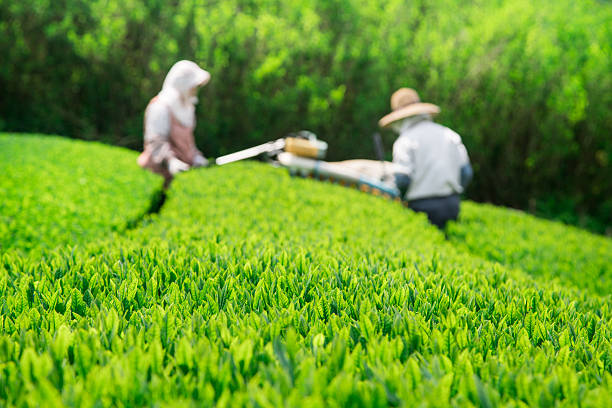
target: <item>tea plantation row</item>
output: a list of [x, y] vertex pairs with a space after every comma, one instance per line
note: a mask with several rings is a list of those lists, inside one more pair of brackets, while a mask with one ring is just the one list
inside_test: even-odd
[[161, 188], [161, 183], [155, 176], [143, 172], [134, 165], [136, 154], [126, 150], [95, 143], [89, 143], [39, 135], [20, 135], [0, 134], [0, 243], [0, 251], [15, 248], [25, 252], [33, 250], [50, 249], [63, 245], [87, 241], [105, 235], [113, 229], [124, 229], [127, 222], [137, 219], [146, 212], [154, 192]]
[[[141, 405], [246, 406], [606, 406], [612, 397], [612, 323], [610, 286], [572, 285], [566, 282], [580, 282], [544, 258], [539, 268], [522, 269], [519, 259], [503, 258], [501, 263], [487, 261], [488, 253], [470, 254], [478, 245], [458, 243], [462, 232], [476, 221], [455, 225], [449, 242], [422, 217], [394, 203], [328, 184], [289, 177], [284, 171], [255, 163], [240, 163], [230, 166], [199, 170], [179, 175], [160, 214], [146, 217], [138, 227], [75, 246], [42, 251], [39, 260], [8, 249], [0, 258], [0, 405], [137, 406]], [[521, 223], [537, 225], [539, 221], [526, 216], [507, 226], [509, 235], [521, 236]], [[600, 263], [599, 249], [585, 245], [574, 249]], [[545, 251], [562, 251], [543, 235]], [[539, 254], [535, 249], [523, 257], [535, 265]], [[466, 215], [477, 217], [476, 205], [467, 207]], [[513, 244], [492, 236], [491, 240], [509, 248]], [[609, 283], [610, 263], [601, 275]], [[536, 249], [539, 240], [525, 235]], [[133, 163], [127, 163], [124, 173], [131, 174]], [[580, 231], [566, 229], [569, 236]]]
[[454, 245], [484, 258], [521, 269], [529, 274], [546, 279], [558, 278], [560, 282], [582, 288], [601, 295], [608, 295], [612, 293], [612, 239], [591, 234], [585, 231], [558, 223], [539, 219], [521, 212], [489, 205], [467, 202], [462, 205], [461, 222], [452, 224], [449, 229], [450, 238]]

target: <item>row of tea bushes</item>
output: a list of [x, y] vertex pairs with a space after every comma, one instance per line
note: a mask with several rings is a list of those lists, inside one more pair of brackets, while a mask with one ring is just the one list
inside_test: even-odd
[[569, 284], [586, 289], [595, 294], [608, 295], [612, 293], [612, 240], [561, 223], [543, 220], [521, 212], [489, 205], [470, 202], [463, 202], [460, 221], [449, 226], [449, 235], [453, 244], [483, 258], [520, 269], [541, 279], [543, 281], [557, 279], [563, 284]]
[[45, 250], [95, 239], [117, 229], [122, 230], [130, 222], [146, 213], [151, 203], [151, 198], [161, 187], [161, 178], [141, 170], [136, 163], [136, 153], [126, 150], [95, 143], [88, 143], [41, 135], [0, 134], [0, 244], [0, 251], [15, 249], [24, 251]]
[[26, 260], [13, 253], [4, 254], [0, 263], [1, 318], [0, 335], [0, 403], [8, 405], [65, 404], [75, 406], [117, 405], [258, 406], [606, 406], [612, 397], [611, 299], [552, 283], [544, 283], [517, 269], [487, 261], [455, 248], [421, 216], [406, 210], [401, 205], [327, 183], [290, 178], [285, 171], [254, 163], [241, 163], [191, 172], [179, 175], [161, 212], [119, 238], [49, 253], [43, 261]]

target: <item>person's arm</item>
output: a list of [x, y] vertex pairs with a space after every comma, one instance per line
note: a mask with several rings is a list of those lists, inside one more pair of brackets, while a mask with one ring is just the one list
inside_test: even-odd
[[153, 102], [148, 107], [145, 114], [145, 134], [144, 136], [145, 144], [151, 152], [151, 158], [154, 163], [158, 165], [162, 164], [168, 159], [173, 156], [169, 142], [171, 122], [170, 113], [167, 107], [158, 102]]
[[171, 119], [169, 109], [163, 104], [154, 102], [148, 108], [145, 115], [145, 141], [151, 152], [151, 160], [157, 165], [167, 168], [172, 175], [189, 169], [189, 165], [178, 159], [172, 150], [169, 143], [171, 124]]
[[414, 150], [415, 146], [411, 143], [409, 139], [400, 137], [393, 145], [393, 154], [394, 172], [395, 184], [400, 191], [403, 198], [410, 187], [412, 173], [414, 168]]
[[460, 172], [460, 183], [464, 190], [465, 190], [471, 181], [473, 177], [473, 170], [469, 161], [468, 159], [468, 162], [461, 167]]
[[461, 137], [455, 132], [450, 129], [447, 129], [447, 137], [454, 143], [456, 147], [460, 165], [460, 174], [459, 181], [464, 191], [471, 181], [473, 177], [473, 170], [471, 166], [470, 161], [467, 150], [462, 142]]
[[473, 170], [471, 166], [467, 150], [464, 145], [459, 138], [459, 142], [457, 146], [462, 164], [460, 168], [460, 183], [463, 189], [465, 190], [471, 181], [473, 177]]

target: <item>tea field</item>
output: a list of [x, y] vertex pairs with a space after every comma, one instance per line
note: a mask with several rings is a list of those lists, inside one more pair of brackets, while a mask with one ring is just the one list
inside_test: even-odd
[[41, 135], [12, 135], [0, 134], [0, 198], [0, 249], [17, 248], [26, 251], [46, 249], [88, 241], [106, 234], [113, 229], [125, 229], [127, 221], [135, 219], [147, 210], [153, 192], [159, 190], [161, 183], [153, 175], [145, 174], [133, 165], [134, 157], [120, 149], [97, 143], [77, 141]]
[[610, 294], [612, 286], [612, 240], [602, 236], [594, 235], [574, 227], [555, 222], [542, 220], [522, 212], [489, 205], [467, 202], [462, 205], [461, 223], [452, 224], [448, 231], [453, 244], [483, 258], [518, 268], [534, 276], [549, 279], [557, 278], [562, 284], [566, 283], [603, 295]]
[[[395, 203], [327, 183], [291, 178], [284, 170], [251, 161], [179, 174], [160, 213], [145, 215], [160, 181], [136, 167], [136, 153], [101, 145], [44, 138], [45, 149], [26, 148], [39, 137], [5, 134], [0, 140], [5, 176], [0, 181], [2, 218], [11, 222], [0, 234], [0, 406], [254, 406], [258, 407], [301, 406], [410, 406], [607, 407], [612, 399], [612, 245], [611, 240], [509, 210], [465, 202], [462, 221], [450, 227], [448, 240], [421, 216]], [[66, 151], [79, 150], [79, 158], [50, 159], [47, 150]], [[84, 182], [75, 187], [76, 174], [86, 174]], [[91, 161], [108, 166], [88, 168]], [[64, 203], [80, 210], [64, 211]]]

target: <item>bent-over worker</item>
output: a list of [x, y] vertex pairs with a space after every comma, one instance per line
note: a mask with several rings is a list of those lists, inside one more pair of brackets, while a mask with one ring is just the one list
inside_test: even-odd
[[460, 195], [471, 180], [473, 173], [467, 151], [459, 135], [451, 129], [433, 122], [432, 118], [440, 112], [440, 107], [429, 103], [422, 103], [416, 91], [409, 88], [401, 88], [391, 95], [391, 106], [392, 112], [380, 119], [379, 126], [383, 128], [390, 128], [399, 135], [393, 146], [393, 156], [395, 183], [402, 193], [403, 198], [412, 210], [426, 213], [430, 222], [443, 230], [448, 221], [457, 219], [460, 207]]
[[164, 189], [168, 186], [176, 174], [194, 167], [206, 166], [208, 162], [202, 153], [196, 146], [193, 132], [196, 124], [195, 111], [195, 105], [198, 101], [197, 95], [198, 89], [208, 83], [210, 79], [210, 74], [191, 61], [183, 60], [174, 64], [165, 78], [162, 89], [149, 103], [145, 111], [144, 126], [144, 150], [138, 158], [139, 165], [163, 176], [165, 180]]

